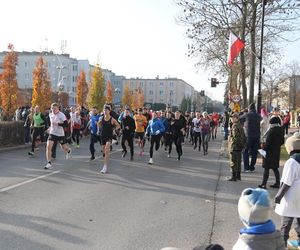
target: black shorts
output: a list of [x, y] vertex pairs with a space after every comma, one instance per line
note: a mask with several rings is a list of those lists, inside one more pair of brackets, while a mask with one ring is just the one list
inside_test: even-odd
[[48, 140], [55, 142], [57, 142], [61, 144], [61, 145], [66, 144], [66, 140], [65, 136], [58, 136], [51, 134], [50, 134], [48, 138]]
[[101, 138], [101, 142], [103, 146], [106, 145], [107, 142], [110, 142], [111, 144], [113, 137], [112, 139], [112, 135], [111, 137], [106, 136], [102, 136]]
[[144, 138], [145, 133], [143, 132], [135, 132], [135, 138], [138, 139], [143, 140]]

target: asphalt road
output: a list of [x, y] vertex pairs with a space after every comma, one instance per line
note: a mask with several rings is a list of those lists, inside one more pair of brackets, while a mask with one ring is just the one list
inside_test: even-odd
[[121, 157], [120, 146], [114, 146], [111, 157], [108, 174], [99, 174], [103, 163], [99, 156], [94, 162], [89, 162], [88, 140], [82, 141], [80, 149], [73, 149], [72, 159], [66, 160], [60, 148], [52, 170], [44, 170], [45, 160], [45, 151], [43, 147], [36, 153], [35, 157], [28, 157], [26, 149], [13, 150], [0, 153], [0, 250], [15, 249], [53, 249], [154, 250], [169, 246], [175, 246], [186, 250], [213, 242], [222, 244], [229, 250], [238, 237], [238, 230], [242, 226], [237, 214], [237, 200], [243, 188], [259, 184], [260, 172], [245, 176], [243, 182], [233, 183], [225, 181], [225, 176], [229, 174], [228, 160], [219, 156], [221, 144], [221, 139], [210, 142], [209, 154], [205, 156], [200, 152], [193, 150], [190, 144], [184, 145], [184, 154], [181, 161], [177, 161], [173, 150], [173, 158], [168, 158], [162, 149], [154, 153], [154, 165], [148, 165], [149, 153], [141, 157], [137, 155], [132, 163], [128, 154], [126, 158]]

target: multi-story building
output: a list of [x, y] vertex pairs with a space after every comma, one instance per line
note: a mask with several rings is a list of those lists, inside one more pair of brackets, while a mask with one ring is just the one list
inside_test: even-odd
[[[72, 57], [68, 54], [56, 54], [51, 51], [35, 52], [30, 52], [24, 51], [22, 52], [16, 52], [18, 56], [18, 64], [16, 69], [18, 85], [20, 89], [31, 91], [33, 83], [33, 78], [32, 73], [36, 64], [38, 57], [43, 56], [47, 63], [52, 90], [54, 92], [62, 91], [69, 95], [69, 106], [76, 106], [76, 87], [77, 77], [82, 69], [86, 74], [87, 82], [90, 82], [91, 72], [95, 66], [90, 65], [88, 60], [78, 60]], [[145, 103], [151, 104], [158, 103], [179, 107], [184, 97], [189, 97], [193, 98], [194, 94], [194, 88], [183, 80], [175, 78], [167, 78], [161, 79], [158, 77], [152, 79], [132, 78], [128, 79], [121, 75], [117, 75], [113, 72], [111, 70], [103, 69], [103, 73], [106, 81], [111, 81], [114, 92], [114, 98], [113, 103], [120, 106], [122, 102], [123, 89], [126, 83], [133, 91], [140, 87], [143, 91], [145, 98]], [[0, 52], [0, 65], [1, 65], [7, 52]]]
[[[16, 69], [17, 73], [17, 77], [18, 85], [20, 89], [32, 89], [33, 81], [33, 77], [32, 73], [37, 61], [38, 57], [43, 56], [47, 63], [48, 69], [52, 90], [55, 92], [62, 91], [68, 93], [69, 97], [69, 105], [75, 105], [75, 98], [76, 86], [77, 78], [79, 74], [81, 69], [85, 71], [87, 80], [88, 82], [90, 79], [90, 66], [88, 60], [78, 60], [74, 58], [71, 58], [69, 54], [56, 54], [51, 51], [49, 52], [44, 51], [42, 52], [30, 52], [25, 51], [21, 52], [16, 52], [18, 56], [18, 64]], [[3, 62], [4, 57], [7, 52], [0, 52], [0, 62]]]
[[145, 98], [145, 103], [149, 103], [152, 104], [156, 103], [160, 103], [173, 106], [180, 106], [181, 102], [184, 97], [192, 97], [194, 94], [194, 88], [183, 80], [175, 78], [169, 78], [161, 79], [158, 77], [154, 79], [145, 79], [139, 78], [123, 79], [123, 85], [128, 84], [131, 90], [138, 89], [140, 87], [143, 91]]

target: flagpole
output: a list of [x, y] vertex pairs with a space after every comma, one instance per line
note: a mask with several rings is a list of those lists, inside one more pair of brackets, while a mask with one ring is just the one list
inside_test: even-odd
[[262, 95], [261, 91], [262, 79], [262, 65], [263, 47], [263, 42], [264, 30], [264, 26], [265, 8], [266, 0], [262, 0], [262, 16], [261, 33], [260, 51], [259, 62], [259, 78], [258, 87], [257, 104], [257, 111], [260, 115], [260, 113], [262, 102]]

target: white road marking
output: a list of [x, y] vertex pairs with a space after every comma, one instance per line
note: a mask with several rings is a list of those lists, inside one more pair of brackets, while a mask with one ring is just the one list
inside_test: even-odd
[[47, 174], [36, 177], [32, 179], [30, 179], [26, 181], [24, 181], [20, 183], [3, 188], [0, 189], [0, 193], [2, 193], [16, 188], [27, 184], [33, 182], [37, 180], [42, 179], [47, 177], [58, 173], [62, 171], [60, 170], [58, 170]]

